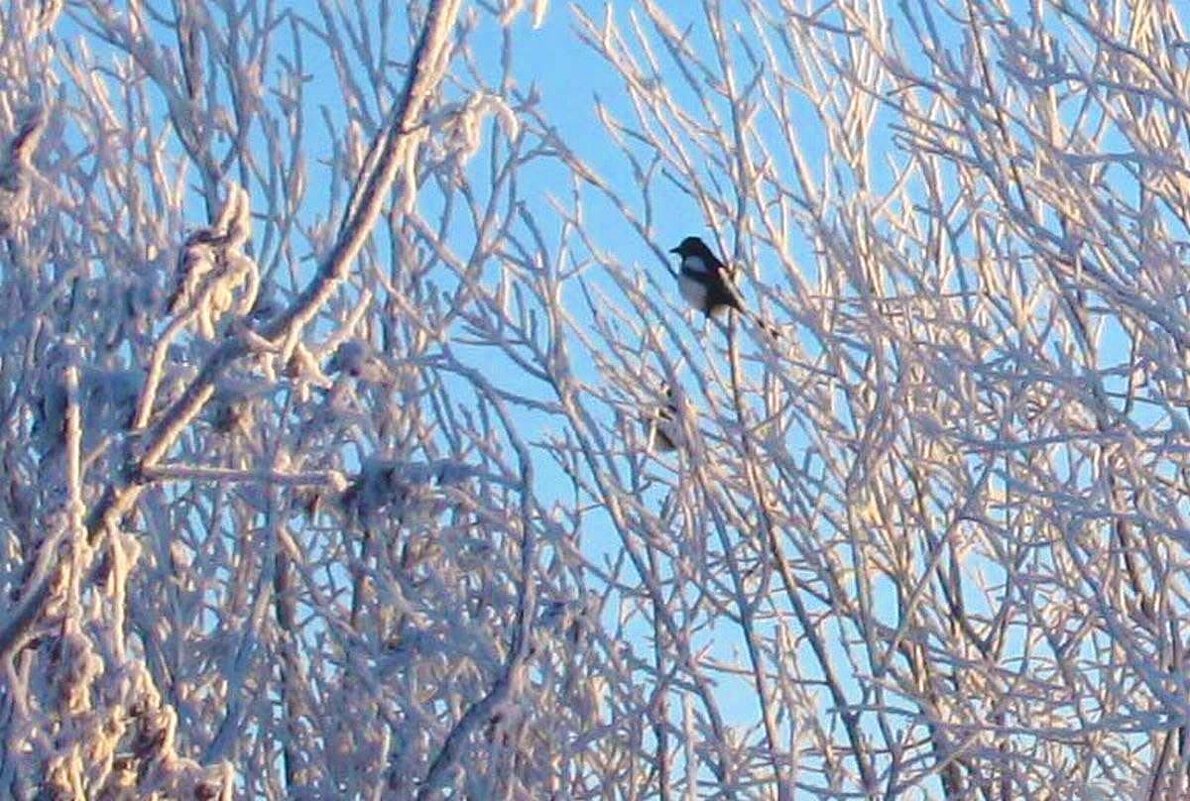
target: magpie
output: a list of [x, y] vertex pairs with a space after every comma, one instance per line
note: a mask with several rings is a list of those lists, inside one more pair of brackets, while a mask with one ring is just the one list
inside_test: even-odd
[[669, 252], [680, 255], [681, 261], [677, 277], [680, 293], [692, 308], [702, 311], [708, 320], [723, 309], [730, 308], [753, 319], [765, 332], [775, 339], [780, 339], [781, 333], [776, 327], [744, 309], [736, 292], [730, 282], [730, 270], [710, 249], [702, 239], [696, 236], [689, 236]]
[[728, 282], [729, 270], [715, 255], [700, 237], [690, 236], [669, 251], [680, 256], [681, 261], [677, 278], [681, 295], [692, 307], [702, 312], [709, 318], [726, 308], [743, 311], [738, 298]]
[[664, 384], [666, 401], [664, 406], [659, 406], [647, 411], [641, 418], [645, 429], [648, 447], [663, 452], [671, 452], [677, 449], [680, 438], [680, 426], [676, 419], [678, 410], [672, 387]]

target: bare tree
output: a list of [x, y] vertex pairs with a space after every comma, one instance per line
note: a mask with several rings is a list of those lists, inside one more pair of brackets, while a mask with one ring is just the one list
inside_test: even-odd
[[[582, 37], [622, 80], [627, 101], [600, 108], [607, 134], [619, 143], [636, 181], [593, 186], [649, 244], [674, 225], [659, 209], [686, 208], [691, 228], [716, 234], [751, 308], [785, 329], [777, 340], [745, 317], [692, 339], [675, 320], [664, 273], [650, 265], [645, 282], [621, 280], [621, 292], [639, 313], [606, 322], [605, 335], [681, 378], [691, 397], [681, 417], [688, 442], [670, 475], [650, 477], [666, 501], [616, 521], [626, 547], [663, 555], [664, 568], [628, 566], [622, 584], [644, 586], [635, 614], [668, 623], [654, 681], [672, 694], [698, 698], [698, 687], [743, 681], [755, 702], [731, 752], [708, 707], [705, 732], [674, 731], [669, 759], [693, 753], [725, 793], [752, 796], [759, 776], [775, 798], [801, 787], [820, 797], [1073, 798], [1181, 798], [1189, 792], [1186, 729], [1187, 498], [1188, 220], [1184, 28], [1173, 3], [1124, 10], [1099, 4], [1037, 3], [1016, 17], [1004, 3], [832, 3], [798, 12], [791, 4], [707, 2], [677, 22], [661, 4], [647, 2], [618, 20], [582, 18]], [[639, 396], [641, 363], [627, 356], [607, 368], [608, 394]], [[738, 654], [726, 660], [695, 645], [724, 637], [732, 629]], [[591, 487], [610, 506], [620, 488]]]
[[[14, 798], [440, 798], [1184, 798], [1190, 791], [1186, 657], [1190, 318], [1187, 44], [1176, 4], [1036, 3], [1021, 11], [983, 0], [807, 5], [751, 0], [555, 10], [547, 38], [545, 2], [303, 3], [4, 3], [0, 44], [0, 450], [7, 486], [0, 494], [0, 789]], [[566, 128], [517, 56], [537, 48], [576, 52], [620, 88], [593, 101], [597, 138]], [[669, 249], [686, 235], [702, 236], [729, 264], [741, 307], [709, 319], [684, 307]]]

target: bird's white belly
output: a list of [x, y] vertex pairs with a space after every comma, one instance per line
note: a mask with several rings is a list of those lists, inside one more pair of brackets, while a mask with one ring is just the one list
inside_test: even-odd
[[702, 282], [685, 275], [679, 275], [678, 280], [680, 293], [685, 300], [695, 309], [702, 311], [706, 309], [707, 291], [706, 287]]

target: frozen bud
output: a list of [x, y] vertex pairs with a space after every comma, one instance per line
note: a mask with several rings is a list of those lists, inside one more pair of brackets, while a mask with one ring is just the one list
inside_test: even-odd
[[266, 286], [266, 288], [258, 292], [255, 302], [249, 313], [250, 318], [257, 323], [268, 321], [278, 316], [284, 311], [284, 307], [278, 299], [274, 290], [271, 286]]
[[33, 170], [32, 157], [45, 126], [46, 116], [44, 107], [38, 104], [27, 108], [17, 116], [15, 132], [0, 155], [0, 234], [6, 234], [27, 218], [30, 186], [30, 174]]
[[320, 377], [321, 373], [317, 358], [304, 344], [298, 342], [285, 367], [284, 373], [287, 377], [299, 379], [303, 378], [308, 379]]
[[251, 235], [248, 192], [234, 183], [217, 219], [211, 226], [197, 230], [188, 236], [179, 251], [175, 288], [168, 303], [170, 314], [194, 313], [200, 333], [207, 338], [214, 337], [217, 321], [233, 307], [240, 316], [247, 315], [254, 307], [259, 286], [259, 272], [256, 264], [243, 250]]
[[211, 406], [211, 421], [213, 429], [220, 434], [239, 433], [246, 433], [250, 427], [252, 415], [251, 401], [247, 394], [237, 390], [224, 390], [217, 395]]
[[228, 199], [225, 204], [221, 218], [228, 236], [227, 246], [232, 249], [241, 250], [251, 237], [250, 197], [247, 190], [238, 184], [233, 184], [229, 189]]
[[304, 487], [295, 491], [294, 498], [297, 504], [302, 510], [306, 517], [312, 518], [317, 515], [324, 505], [326, 501], [327, 492], [323, 488], [317, 487]]
[[176, 314], [190, 307], [196, 300], [202, 283], [216, 268], [217, 248], [225, 241], [225, 237], [210, 228], [202, 228], [188, 235], [179, 251], [175, 288], [166, 304], [169, 313]]
[[192, 563], [193, 556], [190, 548], [177, 540], [172, 540], [169, 547], [169, 552], [172, 571], [176, 574], [183, 573], [189, 570]]
[[372, 383], [382, 382], [389, 376], [389, 372], [381, 361], [367, 344], [358, 340], [349, 340], [340, 344], [335, 353], [328, 362], [327, 369], [330, 373], [339, 372]]
[[56, 24], [65, 4], [65, 0], [40, 0], [36, 4], [37, 8], [35, 22], [35, 33], [45, 33], [52, 29]]
[[354, 377], [358, 377], [364, 368], [369, 356], [367, 346], [362, 342], [355, 340], [349, 340], [341, 343], [327, 365], [328, 372], [342, 372]]

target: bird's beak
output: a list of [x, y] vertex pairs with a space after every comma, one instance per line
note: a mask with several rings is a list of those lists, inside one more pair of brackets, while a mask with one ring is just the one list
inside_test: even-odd
[[681, 249], [680, 247], [670, 248], [669, 251], [670, 253], [679, 254], [681, 253]]

